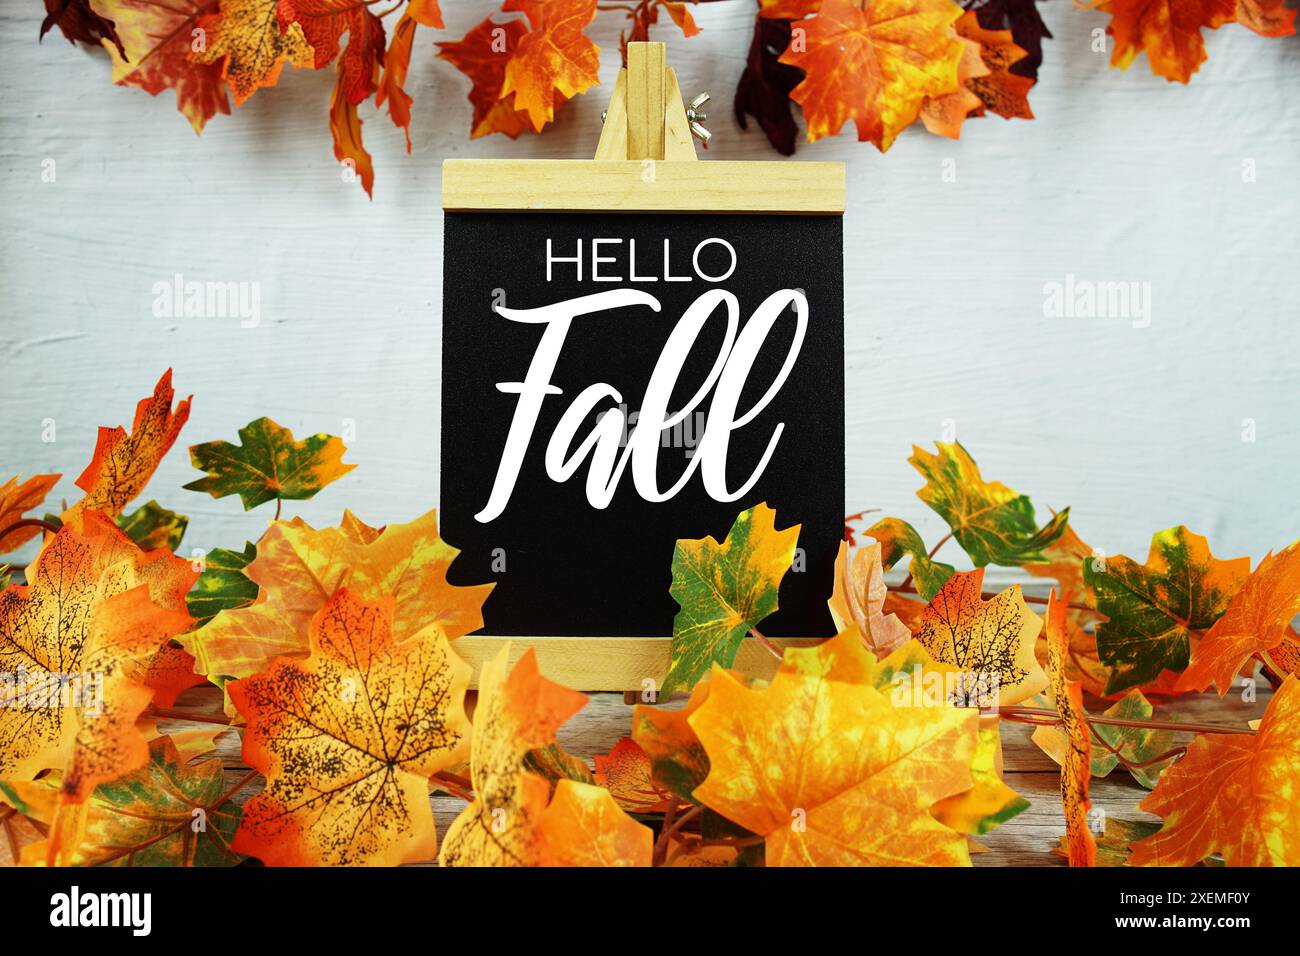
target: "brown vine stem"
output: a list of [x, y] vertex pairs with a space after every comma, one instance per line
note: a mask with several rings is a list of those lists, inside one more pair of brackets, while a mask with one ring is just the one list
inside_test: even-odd
[[233, 722], [229, 716], [222, 714], [201, 714], [171, 709], [155, 708], [151, 712], [153, 716], [162, 718], [180, 720], [219, 725], [229, 725]]
[[[1257, 732], [1251, 729], [1220, 725], [1147, 720], [1111, 717], [1099, 714], [1086, 716], [1086, 720], [1091, 724], [1108, 725], [1189, 733], [1235, 734], [1253, 735]], [[999, 715], [1004, 715], [1009, 717], [1050, 718], [1049, 723], [1060, 723], [1059, 714], [1054, 710], [1042, 708], [1011, 706], [999, 708]]]
[[678, 804], [674, 802], [665, 816], [663, 828], [655, 846], [651, 865], [658, 866], [663, 865], [666, 859], [669, 841], [687, 824], [702, 814], [703, 810], [702, 806], [693, 807], [679, 817], [675, 816]]
[[1187, 747], [1177, 747], [1155, 757], [1140, 762], [1129, 759], [1116, 747], [1102, 737], [1095, 728], [1090, 725], [1089, 729], [1093, 738], [1114, 756], [1121, 763], [1128, 768], [1134, 770], [1143, 769], [1171, 758], [1181, 756], [1186, 753]]
[[54, 534], [58, 532], [59, 528], [51, 523], [38, 518], [26, 518], [19, 520], [0, 530], [0, 540], [12, 532], [27, 527], [37, 527], [43, 529], [50, 534]]
[[469, 783], [465, 778], [446, 772], [439, 772], [429, 778], [434, 787], [440, 789], [469, 803], [473, 803], [475, 798], [471, 788], [462, 787], [458, 781]]

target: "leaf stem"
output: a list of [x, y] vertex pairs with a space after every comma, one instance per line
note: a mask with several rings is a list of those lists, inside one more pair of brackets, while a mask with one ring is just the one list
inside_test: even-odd
[[36, 527], [44, 529], [48, 533], [53, 534], [57, 533], [59, 528], [51, 523], [37, 518], [25, 518], [19, 520], [0, 530], [0, 540], [12, 532], [27, 527]]
[[[1100, 714], [1086, 716], [1086, 722], [1097, 724], [1192, 733], [1231, 734], [1255, 735], [1256, 731], [1251, 729], [1221, 725], [1148, 720], [1112, 717]], [[998, 714], [1010, 717], [1049, 718], [1048, 724], [1061, 722], [1057, 711], [1046, 708], [1011, 706], [999, 708]]]
[[783, 652], [777, 647], [755, 627], [750, 629], [750, 634], [778, 660], [783, 660]]

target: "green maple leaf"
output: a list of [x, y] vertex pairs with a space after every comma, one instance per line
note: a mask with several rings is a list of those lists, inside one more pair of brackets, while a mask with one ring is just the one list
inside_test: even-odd
[[211, 551], [205, 556], [203, 569], [186, 599], [187, 609], [195, 621], [192, 631], [207, 623], [221, 611], [247, 606], [257, 598], [258, 586], [244, 574], [246, 568], [256, 557], [256, 546], [249, 541], [242, 552], [218, 548]]
[[906, 555], [910, 555], [911, 559], [909, 572], [916, 584], [918, 595], [928, 603], [956, 571], [954, 566], [932, 560], [921, 536], [908, 522], [897, 518], [885, 518], [866, 530], [865, 534], [881, 543], [881, 558], [883, 569], [887, 571]]
[[[1167, 730], [1138, 727], [1128, 727], [1097, 723], [1089, 725], [1097, 735], [1129, 761], [1140, 764], [1169, 751], [1173, 744], [1173, 733]], [[1149, 720], [1153, 714], [1153, 707], [1140, 690], [1133, 689], [1104, 712], [1104, 716], [1135, 720]], [[1092, 775], [1100, 777], [1108, 775], [1119, 763], [1119, 757], [1105, 746], [1093, 744], [1090, 767]], [[1173, 758], [1144, 767], [1127, 767], [1137, 782], [1147, 789], [1153, 789], [1161, 772]]]
[[189, 521], [188, 516], [174, 512], [161, 506], [154, 500], [150, 500], [129, 515], [123, 514], [116, 519], [117, 525], [145, 551], [163, 548], [174, 551], [179, 547]]
[[1084, 558], [1084, 580], [1096, 593], [1097, 609], [1110, 619], [1097, 627], [1096, 636], [1099, 659], [1113, 668], [1104, 691], [1108, 695], [1155, 679], [1164, 669], [1179, 672], [1188, 666], [1192, 632], [1207, 629], [1220, 617], [1249, 574], [1250, 558], [1223, 560], [1212, 556], [1206, 539], [1180, 526], [1155, 533], [1145, 566], [1121, 555], [1103, 561]]
[[991, 564], [1017, 566], [1046, 560], [1044, 549], [1064, 533], [1068, 522], [1069, 508], [1063, 509], [1044, 526], [1038, 528], [1031, 500], [998, 482], [988, 482], [983, 479], [975, 462], [960, 444], [936, 442], [938, 454], [931, 454], [915, 446], [909, 461], [928, 481], [916, 494], [948, 523], [954, 536], [978, 568]]
[[214, 499], [238, 493], [246, 511], [271, 500], [308, 500], [324, 487], [356, 467], [340, 461], [346, 449], [340, 438], [321, 433], [296, 441], [290, 431], [264, 416], [239, 429], [240, 446], [221, 440], [190, 446], [192, 464], [208, 476], [185, 485], [185, 489], [209, 493]]
[[[229, 848], [241, 815], [225, 784], [222, 760], [214, 758], [190, 765], [168, 736], [151, 741], [149, 763], [119, 779], [96, 787], [88, 801], [85, 836], [69, 861], [76, 866], [232, 866], [244, 859]], [[37, 823], [49, 826], [59, 806], [61, 775], [57, 771], [35, 781], [0, 783], [0, 800]], [[27, 847], [24, 856], [44, 861], [44, 844]]]
[[730, 668], [746, 634], [777, 609], [780, 581], [792, 563], [800, 525], [777, 531], [775, 525], [776, 512], [764, 503], [740, 513], [722, 544], [711, 537], [679, 540], [673, 553], [671, 594], [681, 607], [674, 619], [670, 668], [661, 691], [689, 690], [707, 673], [714, 662]]

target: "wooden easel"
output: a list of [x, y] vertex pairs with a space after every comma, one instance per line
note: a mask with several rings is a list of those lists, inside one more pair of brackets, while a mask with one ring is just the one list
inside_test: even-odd
[[[844, 164], [777, 161], [699, 161], [675, 72], [666, 65], [665, 44], [652, 42], [628, 43], [627, 67], [619, 72], [593, 160], [448, 159], [443, 162], [442, 205], [445, 212], [507, 212], [574, 213], [589, 212], [841, 215], [845, 208]], [[474, 687], [482, 666], [510, 643], [512, 664], [530, 648], [535, 649], [540, 669], [548, 678], [585, 691], [623, 691], [631, 703], [649, 678], [660, 685], [669, 666], [671, 637], [593, 637], [468, 635], [455, 641], [455, 651], [474, 668]], [[742, 641], [734, 668], [756, 677], [771, 678], [777, 661], [753, 638]], [[777, 646], [810, 646], [822, 640], [811, 638], [772, 638]], [[644, 174], [647, 161], [655, 162], [654, 176]]]
[[696, 160], [697, 156], [686, 112], [674, 69], [666, 67], [666, 52], [664, 43], [632, 42], [627, 47], [627, 67], [620, 70], [608, 108], [594, 158], [598, 160]]

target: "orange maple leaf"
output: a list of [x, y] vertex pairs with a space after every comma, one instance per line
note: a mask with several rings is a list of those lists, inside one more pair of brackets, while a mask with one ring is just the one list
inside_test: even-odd
[[1187, 83], [1207, 57], [1201, 32], [1202, 28], [1214, 29], [1236, 18], [1236, 0], [1105, 0], [1096, 7], [1112, 16], [1106, 31], [1115, 39], [1110, 65], [1127, 70], [1140, 51], [1145, 51], [1153, 73], [1172, 81]]
[[438, 0], [409, 0], [396, 26], [384, 57], [383, 71], [376, 99], [377, 107], [388, 103], [390, 117], [395, 125], [404, 130], [408, 155], [411, 150], [410, 129], [412, 97], [404, 90], [417, 27], [423, 26], [441, 29], [444, 25]]
[[58, 817], [49, 847], [52, 863], [75, 848], [84, 826], [85, 801], [96, 786], [143, 765], [148, 758], [147, 742], [135, 723], [154, 694], [142, 677], [151, 659], [192, 620], [185, 611], [159, 606], [150, 592], [166, 587], [158, 566], [98, 514], [86, 517], [95, 530], [85, 535], [66, 525], [48, 542], [27, 571], [28, 585], [13, 585], [0, 594], [0, 672], [21, 677], [0, 684], [0, 778], [31, 779], [44, 769], [62, 769], [61, 802], [70, 811]]
[[190, 122], [196, 133], [200, 133], [209, 119], [217, 113], [230, 114], [230, 108], [220, 63], [197, 63], [190, 54], [200, 19], [217, 13], [218, 0], [92, 0], [92, 4], [114, 22], [122, 48], [105, 39], [103, 45], [112, 61], [112, 79], [115, 84], [139, 87], [154, 96], [169, 88], [175, 90], [178, 109]]
[[1066, 664], [1070, 641], [1066, 629], [1066, 602], [1053, 590], [1049, 597], [1046, 626], [1048, 650], [1048, 669], [1054, 698], [1068, 746], [1061, 758], [1060, 790], [1066, 826], [1065, 849], [1071, 866], [1094, 867], [1096, 859], [1096, 844], [1088, 826], [1088, 812], [1091, 805], [1088, 792], [1091, 769], [1091, 735], [1083, 705], [1081, 683], [1066, 679]]
[[973, 79], [985, 77], [990, 73], [981, 56], [981, 47], [978, 42], [963, 38], [963, 52], [958, 69], [959, 86], [955, 91], [938, 97], [927, 98], [922, 107], [920, 115], [925, 128], [932, 133], [953, 139], [959, 138], [962, 125], [966, 117], [982, 107], [982, 100], [969, 88]]
[[87, 494], [61, 515], [63, 522], [79, 528], [84, 513], [93, 510], [114, 518], [144, 489], [163, 457], [172, 446], [189, 416], [191, 397], [184, 399], [172, 410], [173, 391], [170, 368], [159, 379], [152, 396], [138, 402], [130, 435], [121, 427], [100, 427], [95, 450], [91, 461], [75, 483]]
[[515, 109], [513, 96], [504, 96], [502, 92], [507, 66], [527, 28], [522, 20], [515, 19], [496, 24], [490, 17], [483, 20], [459, 41], [438, 43], [439, 57], [450, 62], [471, 79], [473, 85], [468, 97], [474, 109], [470, 137], [475, 138], [499, 131], [514, 139], [529, 126], [527, 115]]
[[242, 753], [249, 766], [266, 774], [267, 786], [247, 803], [232, 845], [236, 852], [256, 856], [269, 865], [393, 865], [432, 858], [436, 852], [436, 835], [428, 794], [428, 776], [463, 760], [469, 749], [469, 727], [462, 706], [471, 671], [434, 626], [401, 642], [393, 634], [394, 600], [389, 596], [370, 604], [341, 588], [311, 621], [310, 656], [304, 661], [279, 658], [263, 673], [229, 684], [230, 697], [248, 721]]
[[596, 754], [594, 758], [596, 784], [610, 791], [618, 805], [628, 812], [639, 813], [664, 813], [669, 805], [667, 795], [653, 781], [652, 762], [647, 752], [631, 738], [623, 736], [607, 754]]
[[313, 66], [313, 52], [300, 25], [293, 23], [282, 29], [277, 16], [278, 0], [221, 0], [218, 11], [201, 18], [198, 27], [206, 33], [206, 47], [193, 55], [194, 62], [202, 64], [221, 64], [221, 77], [229, 84], [235, 106], [240, 106], [259, 89], [277, 84], [285, 61], [298, 68]]
[[950, 27], [963, 13], [951, 0], [875, 0], [870, 4], [847, 0], [823, 0], [818, 15], [805, 23], [805, 49], [797, 51], [793, 43], [779, 61], [803, 69], [807, 75], [790, 96], [803, 107], [809, 141], [837, 134], [848, 120], [854, 120], [860, 141], [872, 141], [881, 151], [887, 150], [901, 130], [916, 119], [927, 97], [940, 97], [959, 90], [958, 68], [966, 47]]
[[1300, 541], [1276, 554], [1271, 553], [1262, 560], [1233, 598], [1227, 609], [1192, 650], [1190, 663], [1177, 682], [1178, 691], [1203, 690], [1213, 681], [1221, 697], [1227, 694], [1243, 664], [1253, 655], [1273, 649], [1288, 636], [1291, 621], [1300, 613]]
[[1272, 37], [1286, 36], [1295, 34], [1295, 21], [1298, 11], [1285, 7], [1286, 0], [1236, 0], [1235, 21], [1263, 36]]
[[583, 32], [596, 16], [597, 0], [507, 0], [502, 9], [507, 12], [524, 12], [531, 28], [522, 38], [506, 66], [501, 96], [514, 95], [514, 108], [527, 116], [532, 129], [539, 133], [546, 124], [554, 119], [555, 111], [564, 101], [599, 83], [599, 49]]
[[340, 67], [332, 94], [329, 116], [329, 125], [332, 135], [335, 158], [342, 163], [346, 163], [353, 174], [359, 177], [362, 185], [368, 195], [373, 196], [374, 170], [371, 154], [364, 148], [361, 129], [362, 124], [356, 103], [350, 101], [346, 92], [346, 72]]
[[451, 823], [438, 858], [443, 866], [571, 866], [650, 865], [653, 833], [622, 811], [609, 791], [596, 785], [562, 778], [552, 787], [547, 778], [528, 769], [528, 753], [553, 743], [556, 730], [587, 701], [586, 696], [543, 678], [538, 670], [535, 652], [530, 647], [507, 675], [509, 646], [483, 666], [479, 680], [479, 699], [474, 719], [470, 774], [476, 799]]
[[20, 484], [18, 475], [0, 485], [0, 555], [16, 550], [37, 535], [40, 529], [36, 524], [7, 531], [12, 525], [21, 520], [26, 512], [40, 505], [62, 476], [58, 474], [34, 475]]
[[1191, 866], [1218, 852], [1227, 866], [1300, 866], [1300, 815], [1295, 812], [1294, 797], [1295, 781], [1300, 775], [1300, 679], [1288, 676], [1270, 702], [1255, 735], [1198, 734], [1184, 756], [1163, 773], [1154, 791], [1138, 807], [1164, 818], [1159, 832], [1132, 845], [1131, 865]]
[[376, 600], [388, 594], [398, 601], [393, 624], [395, 637], [399, 642], [432, 624], [450, 641], [482, 627], [481, 607], [492, 586], [453, 586], [445, 579], [457, 551], [440, 538], [434, 510], [413, 521], [389, 526], [377, 534], [347, 515], [341, 528], [316, 530], [302, 520], [274, 522], [257, 544], [257, 555], [244, 572], [261, 589], [254, 604], [220, 611], [206, 626], [182, 636], [181, 643], [195, 656], [202, 672], [211, 676], [246, 677], [263, 669], [276, 656], [305, 658], [309, 649], [309, 624], [328, 596], [344, 585], [362, 600]]

